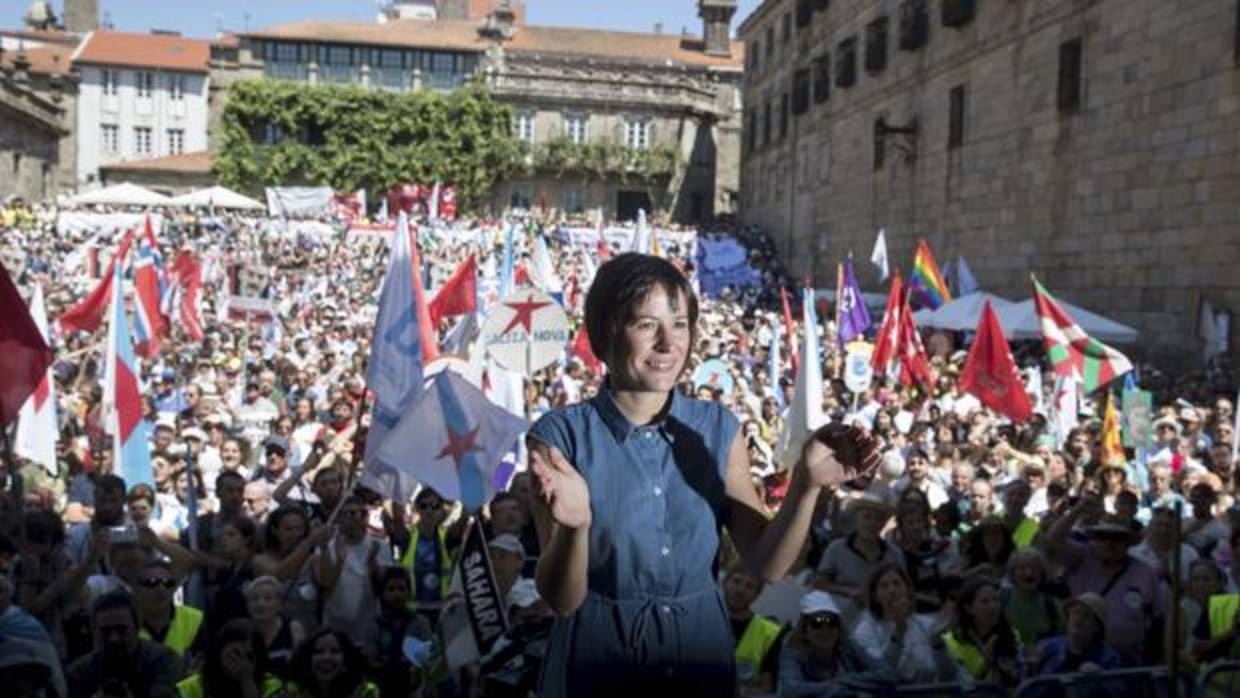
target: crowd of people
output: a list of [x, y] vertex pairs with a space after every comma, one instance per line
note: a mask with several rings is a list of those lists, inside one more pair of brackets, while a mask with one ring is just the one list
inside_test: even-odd
[[[522, 461], [508, 487], [476, 514], [425, 486], [408, 502], [356, 487], [368, 423], [366, 372], [386, 254], [382, 241], [297, 233], [297, 226], [263, 217], [166, 210], [157, 238], [165, 259], [190, 248], [203, 258], [205, 338], [195, 343], [175, 321], [156, 355], [140, 360], [154, 483], [128, 483], [114, 470], [101, 370], [106, 332], [54, 334], [58, 437], [55, 469], [4, 453], [0, 524], [0, 684], [29, 696], [528, 696], [537, 690], [555, 614], [534, 580], [542, 545], [533, 518], [538, 488]], [[720, 599], [731, 622], [739, 694], [829, 697], [911, 684], [991, 682], [1010, 689], [1035, 676], [1165, 664], [1171, 653], [1187, 668], [1238, 655], [1240, 632], [1240, 505], [1235, 474], [1235, 382], [1225, 363], [1177, 378], [1142, 364], [1139, 384], [1155, 395], [1154, 446], [1118, 460], [1103, 457], [1101, 401], [1083, 399], [1076, 429], [1057, 437], [1044, 409], [1025, 424], [1012, 424], [960, 389], [961, 336], [926, 336], [932, 352], [932, 391], [881, 375], [859, 396], [846, 390], [832, 321], [818, 327], [826, 382], [821, 400], [830, 418], [853, 424], [877, 440], [883, 460], [871, 479], [821, 493], [808, 541], [788, 577], [767, 581], [743, 563], [726, 536], [715, 555]], [[702, 298], [697, 340], [678, 390], [685, 396], [720, 403], [742, 424], [754, 491], [771, 518], [779, 511], [791, 481], [779, 442], [796, 390], [791, 357], [770, 361], [782, 320], [779, 289], [796, 290], [766, 235], [722, 222], [698, 234], [733, 237], [748, 250], [761, 283]], [[51, 322], [96, 284], [81, 245], [115, 246], [124, 230], [57, 231], [55, 207], [12, 205], [0, 212], [0, 252], [23, 292], [42, 286]], [[448, 670], [441, 624], [460, 547], [470, 525], [482, 526], [509, 628], [490, 652], [463, 668]], [[432, 293], [471, 254], [487, 280], [502, 273], [505, 221], [465, 220], [425, 227], [419, 239]], [[547, 226], [529, 224], [515, 238], [518, 283], [538, 282], [531, 256], [537, 236], [548, 244], [574, 329], [579, 326], [598, 249], [564, 242]], [[531, 424], [554, 409], [597, 398], [606, 376], [567, 347], [561, 361], [524, 379], [524, 404], [516, 407]], [[262, 268], [274, 316], [269, 323], [232, 319], [223, 309], [239, 268]], [[1044, 364], [1038, 404], [1053, 404], [1054, 376], [1036, 345], [1016, 351], [1024, 365]], [[477, 351], [452, 317], [439, 328], [445, 354]], [[664, 254], [692, 279], [697, 269], [691, 244], [670, 244]], [[695, 381], [697, 369], [712, 359], [727, 364], [728, 381]]]

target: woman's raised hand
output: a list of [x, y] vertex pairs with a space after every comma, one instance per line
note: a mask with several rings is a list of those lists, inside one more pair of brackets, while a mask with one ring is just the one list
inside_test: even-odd
[[857, 427], [833, 423], [822, 427], [812, 434], [803, 446], [802, 459], [811, 483], [824, 487], [835, 487], [847, 482], [867, 475], [877, 467], [881, 459], [878, 441]]
[[535, 477], [534, 481], [538, 494], [547, 507], [553, 520], [560, 525], [572, 529], [588, 528], [592, 521], [589, 488], [583, 477], [564, 457], [558, 449], [541, 444], [532, 444], [530, 450], [530, 466]]

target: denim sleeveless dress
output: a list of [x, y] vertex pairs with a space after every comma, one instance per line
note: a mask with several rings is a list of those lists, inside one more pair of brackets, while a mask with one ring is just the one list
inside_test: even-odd
[[589, 535], [588, 594], [583, 604], [572, 616], [555, 620], [543, 668], [540, 697], [639, 696], [642, 689], [687, 690], [686, 695], [732, 695], [735, 690], [734, 639], [713, 569], [722, 527], [727, 521], [725, 474], [731, 446], [740, 426], [734, 416], [718, 403], [691, 400], [675, 391], [664, 421], [636, 428], [624, 417], [605, 388], [592, 400], [551, 412], [534, 424], [530, 436], [559, 450], [580, 471], [590, 489], [593, 520]]

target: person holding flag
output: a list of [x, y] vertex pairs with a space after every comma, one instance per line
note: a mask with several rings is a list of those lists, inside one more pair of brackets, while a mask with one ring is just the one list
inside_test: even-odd
[[746, 446], [737, 421], [721, 404], [691, 400], [675, 390], [696, 341], [698, 302], [683, 274], [668, 260], [631, 252], [603, 263], [586, 299], [585, 325], [609, 377], [594, 399], [548, 413], [533, 426], [528, 439], [537, 494], [534, 511], [543, 552], [535, 574], [538, 591], [558, 615], [547, 652], [540, 695], [552, 698], [561, 696], [635, 694], [644, 689], [666, 694], [678, 689], [697, 695], [731, 695], [736, 689], [736, 669], [729, 623], [712, 570], [724, 524], [745, 562], [761, 579], [778, 580], [789, 570], [806, 540], [818, 494], [878, 465], [877, 444], [858, 430], [836, 425], [825, 426], [805, 442], [783, 508], [769, 521], [750, 480]]

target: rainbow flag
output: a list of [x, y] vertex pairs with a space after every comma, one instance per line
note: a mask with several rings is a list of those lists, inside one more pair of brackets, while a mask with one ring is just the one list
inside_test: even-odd
[[914, 259], [912, 272], [910, 278], [910, 286], [914, 297], [920, 306], [936, 309], [953, 299], [945, 280], [926, 241], [921, 239], [918, 244]]

